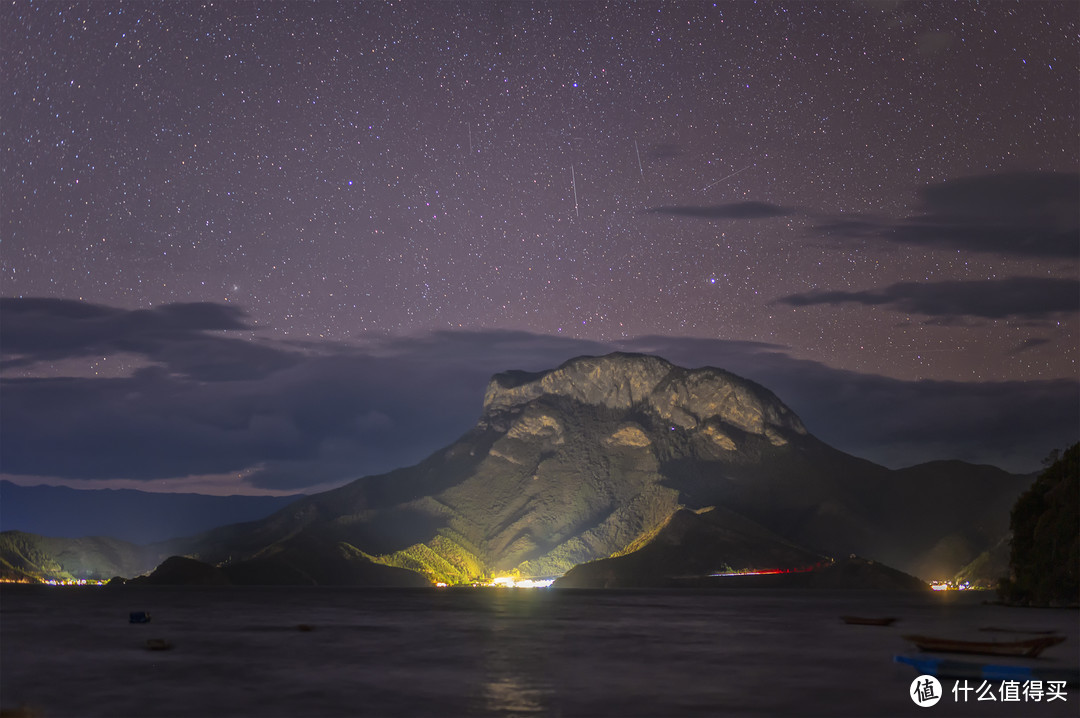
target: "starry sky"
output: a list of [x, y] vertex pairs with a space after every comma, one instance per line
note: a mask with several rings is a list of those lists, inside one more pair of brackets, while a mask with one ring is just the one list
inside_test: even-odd
[[310, 490], [417, 460], [467, 430], [477, 418], [485, 381], [495, 370], [550, 368], [579, 353], [652, 351], [687, 366], [720, 365], [767, 385], [800, 414], [812, 432], [837, 447], [894, 467], [934, 458], [964, 458], [1025, 472], [1080, 435], [1077, 357], [1080, 311], [1080, 11], [1074, 2], [551, 2], [15, 2], [0, 9], [3, 105], [0, 249], [4, 367], [0, 474], [17, 482], [251, 493]]

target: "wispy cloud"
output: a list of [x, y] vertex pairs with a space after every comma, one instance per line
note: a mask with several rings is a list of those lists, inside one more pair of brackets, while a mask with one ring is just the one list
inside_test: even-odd
[[752, 201], [711, 205], [686, 205], [660, 206], [644, 210], [648, 213], [714, 220], [744, 220], [772, 218], [792, 214], [794, 210], [770, 203]]
[[878, 289], [856, 291], [826, 290], [790, 295], [779, 299], [780, 303], [798, 306], [853, 303], [871, 306], [885, 306], [897, 311], [931, 317], [973, 317], [989, 319], [1000, 319], [1012, 317], [1028, 319], [1044, 319], [1056, 314], [1080, 312], [1080, 284], [1077, 280], [1029, 277], [1014, 277], [1009, 279], [977, 281], [903, 282]]

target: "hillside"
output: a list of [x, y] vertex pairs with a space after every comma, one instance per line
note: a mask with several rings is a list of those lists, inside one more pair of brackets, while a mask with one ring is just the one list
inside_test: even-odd
[[44, 580], [107, 580], [116, 576], [134, 576], [150, 570], [167, 556], [150, 548], [107, 537], [90, 537], [74, 539], [39, 536], [17, 531], [5, 531], [0, 534], [0, 580], [37, 582]]
[[764, 570], [797, 570], [829, 563], [829, 558], [794, 545], [751, 521], [725, 510], [710, 507], [697, 512], [680, 508], [654, 535], [645, 537], [619, 555], [583, 563], [574, 567], [556, 582], [558, 587], [596, 588], [667, 587], [681, 585], [694, 585], [713, 574], [751, 569]]
[[1017, 500], [1011, 514], [1012, 541], [1009, 562], [1010, 577], [1000, 586], [1003, 597], [1008, 601], [1032, 605], [1063, 605], [1076, 606], [1080, 601], [1080, 444], [1075, 444], [1038, 477], [1033, 486]]

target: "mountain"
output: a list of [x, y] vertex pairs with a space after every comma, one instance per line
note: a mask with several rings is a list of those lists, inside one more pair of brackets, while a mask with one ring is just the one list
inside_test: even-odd
[[[893, 471], [833, 449], [811, 435], [796, 415], [766, 388], [717, 368], [683, 369], [651, 355], [613, 354], [601, 357], [580, 357], [542, 373], [506, 372], [491, 378], [478, 424], [457, 441], [415, 466], [357, 480], [336, 490], [301, 498], [269, 517], [242, 525], [222, 527], [192, 538], [168, 543], [164, 548], [250, 577], [251, 582], [338, 582], [363, 582], [359, 567], [373, 563], [413, 570], [433, 581], [465, 582], [500, 573], [542, 578], [562, 575], [578, 564], [641, 550], [685, 527], [694, 547], [672, 571], [711, 571], [754, 567], [795, 568], [813, 559], [856, 554], [929, 579], [950, 577], [1008, 530], [1008, 507], [1032, 480], [988, 467], [946, 461]], [[297, 566], [322, 566], [317, 575], [298, 578]]]
[[197, 494], [157, 493], [125, 489], [84, 490], [58, 486], [23, 486], [4, 480], [0, 482], [0, 525], [3, 529], [54, 537], [75, 538], [105, 535], [128, 542], [143, 544], [196, 534], [218, 526], [263, 518], [295, 500], [298, 496], [216, 496]]

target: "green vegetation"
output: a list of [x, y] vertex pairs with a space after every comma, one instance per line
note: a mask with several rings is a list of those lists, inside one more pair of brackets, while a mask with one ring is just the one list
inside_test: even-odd
[[146, 548], [115, 539], [103, 537], [90, 537], [74, 539], [46, 537], [17, 531], [0, 532], [0, 578], [9, 581], [69, 581], [78, 579], [105, 580], [118, 575], [133, 576], [150, 570], [156, 565], [158, 557]]
[[651, 529], [642, 533], [634, 540], [622, 549], [611, 554], [611, 558], [622, 556], [637, 551], [652, 542], [661, 531], [668, 526], [677, 511], [686, 508], [677, 504], [672, 513], [663, 520], [657, 524]]
[[1041, 474], [1029, 490], [1020, 496], [1012, 510], [1011, 525], [1013, 534], [1009, 578], [1002, 581], [999, 591], [1005, 601], [1033, 605], [1076, 605], [1080, 596], [1080, 458], [1080, 444], [1075, 444]]
[[981, 553], [972, 561], [960, 570], [952, 579], [952, 584], [959, 585], [966, 583], [975, 588], [984, 589], [992, 589], [998, 586], [1002, 576], [1006, 575], [1009, 571], [1010, 545], [1010, 536], [1006, 535], [996, 544], [991, 548]]
[[384, 565], [411, 570], [423, 575], [433, 582], [450, 584], [454, 585], [471, 583], [485, 578], [487, 574], [478, 558], [466, 549], [445, 536], [439, 535], [426, 544], [419, 543], [387, 555], [369, 556], [370, 560]]
[[7, 581], [18, 581], [41, 582], [48, 580], [70, 580], [75, 578], [68, 572], [48, 553], [42, 548], [34, 535], [15, 531], [0, 533], [0, 579]]

